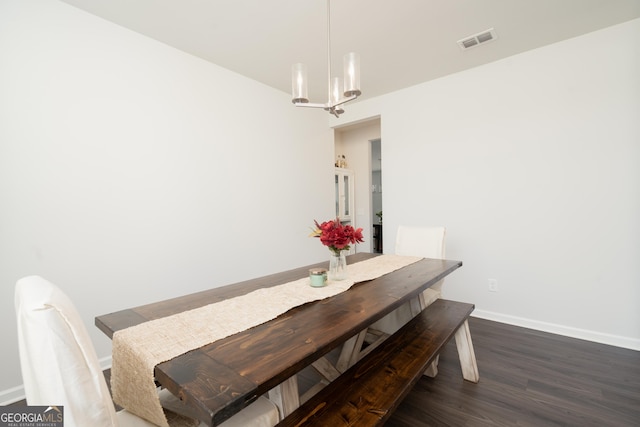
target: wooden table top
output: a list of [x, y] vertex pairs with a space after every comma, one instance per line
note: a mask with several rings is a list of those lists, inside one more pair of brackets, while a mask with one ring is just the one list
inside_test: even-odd
[[[170, 408], [214, 426], [219, 424], [251, 403], [256, 399], [387, 314], [418, 295], [427, 288], [461, 266], [461, 261], [425, 259], [374, 280], [357, 284], [347, 291], [326, 299], [296, 307], [273, 320], [192, 351], [156, 366], [155, 375], [158, 382], [182, 400], [180, 408]], [[309, 268], [329, 266], [325, 262], [255, 279], [96, 317], [96, 326], [111, 338], [115, 331], [142, 323], [245, 294], [257, 289], [274, 286], [307, 277]], [[356, 254], [347, 258], [349, 264], [376, 256], [372, 254]]]

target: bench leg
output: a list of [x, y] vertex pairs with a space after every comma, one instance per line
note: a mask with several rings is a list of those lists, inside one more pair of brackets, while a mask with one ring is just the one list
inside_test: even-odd
[[470, 332], [467, 319], [455, 333], [455, 339], [463, 376], [465, 380], [475, 383], [479, 382], [479, 374]]
[[438, 354], [436, 357], [429, 367], [424, 371], [423, 375], [433, 378], [437, 376], [438, 372], [438, 368], [439, 356]]
[[269, 398], [278, 408], [282, 419], [290, 414], [300, 406], [297, 376], [294, 375], [281, 384], [269, 391]]

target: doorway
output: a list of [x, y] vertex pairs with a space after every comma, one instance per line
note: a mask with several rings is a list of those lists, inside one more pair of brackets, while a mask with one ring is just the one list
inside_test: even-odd
[[[348, 124], [334, 128], [334, 160], [338, 155], [346, 163], [346, 167], [353, 176], [353, 200], [354, 208], [351, 217], [351, 225], [363, 229], [364, 242], [355, 246], [355, 252], [376, 252], [374, 235], [379, 221], [375, 213], [381, 211], [381, 182], [377, 182], [376, 193], [373, 192], [373, 169], [376, 169], [377, 174], [381, 179], [381, 164], [379, 160], [381, 157], [377, 148], [381, 139], [381, 123], [380, 118], [374, 118], [360, 122]], [[374, 212], [373, 203], [374, 193], [376, 198], [377, 211]], [[374, 148], [371, 141], [378, 141]], [[372, 154], [373, 149], [378, 154]], [[375, 167], [372, 161], [375, 157]]]
[[372, 207], [371, 216], [373, 220], [373, 253], [383, 253], [383, 249], [382, 210], [382, 169], [381, 146], [381, 138], [370, 140], [371, 152], [371, 209]]

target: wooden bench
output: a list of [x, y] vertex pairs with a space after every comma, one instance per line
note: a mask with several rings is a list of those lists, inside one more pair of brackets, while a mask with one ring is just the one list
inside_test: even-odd
[[450, 339], [455, 336], [464, 379], [476, 383], [479, 377], [467, 320], [475, 305], [446, 300], [438, 299], [341, 375], [281, 421], [277, 426], [318, 426], [322, 427], [357, 426], [376, 426], [384, 423], [438, 355]]

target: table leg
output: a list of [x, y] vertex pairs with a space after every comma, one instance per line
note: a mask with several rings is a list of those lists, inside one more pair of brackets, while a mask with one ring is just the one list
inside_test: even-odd
[[340, 376], [341, 372], [338, 371], [337, 368], [332, 365], [325, 357], [322, 357], [311, 364], [319, 375], [323, 377], [327, 382], [331, 382]]
[[419, 296], [410, 300], [409, 304], [411, 316], [414, 317], [427, 307], [426, 306], [423, 298], [421, 298], [422, 294], [419, 295]]
[[[411, 312], [412, 316], [416, 316], [420, 311], [424, 310], [427, 306], [424, 295], [423, 293], [420, 293], [418, 297], [411, 300], [410, 304]], [[433, 362], [429, 366], [424, 372], [424, 375], [433, 378], [437, 376], [438, 372], [439, 355], [437, 355]]]
[[269, 398], [278, 408], [282, 419], [287, 416], [300, 406], [297, 376], [294, 375], [281, 384], [269, 391]]
[[360, 353], [367, 331], [367, 329], [365, 329], [351, 338], [344, 343], [336, 367], [338, 371], [342, 373], [358, 361]]

